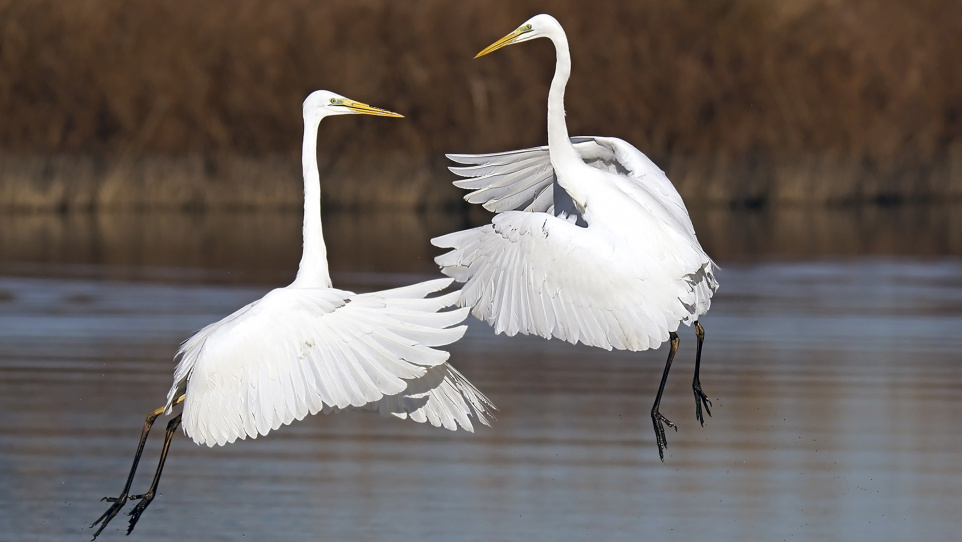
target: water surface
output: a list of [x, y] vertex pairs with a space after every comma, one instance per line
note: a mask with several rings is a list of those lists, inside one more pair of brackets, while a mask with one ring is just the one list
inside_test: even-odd
[[[675, 422], [664, 463], [659, 461], [648, 414], [667, 351], [611, 352], [536, 338], [496, 336], [473, 320], [465, 339], [451, 347], [452, 360], [500, 409], [495, 427], [455, 433], [364, 413], [312, 417], [264, 437], [219, 448], [198, 447], [182, 436], [175, 439], [158, 496], [129, 540], [757, 540], [952, 539], [962, 525], [956, 509], [962, 500], [962, 424], [958, 415], [962, 390], [962, 259], [956, 258], [957, 219], [932, 212], [945, 228], [914, 244], [908, 228], [930, 229], [926, 213], [876, 217], [877, 236], [845, 218], [829, 229], [821, 220], [711, 214], [697, 227], [707, 247], [723, 263], [722, 288], [703, 323], [707, 332], [702, 382], [714, 405], [704, 428], [696, 423], [690, 382], [694, 353], [693, 332], [686, 328], [661, 411]], [[80, 540], [92, 534], [88, 526], [106, 507], [97, 499], [120, 492], [145, 413], [163, 403], [173, 370], [172, 353], [189, 334], [291, 279], [299, 255], [297, 215], [22, 217], [1, 218], [0, 329], [0, 527], [16, 540]], [[432, 277], [428, 237], [458, 226], [458, 219], [403, 215], [372, 219], [331, 216], [326, 223], [336, 284], [366, 291]], [[134, 492], [147, 487], [160, 442], [160, 424], [150, 442]], [[118, 516], [100, 539], [121, 540], [126, 518]]]

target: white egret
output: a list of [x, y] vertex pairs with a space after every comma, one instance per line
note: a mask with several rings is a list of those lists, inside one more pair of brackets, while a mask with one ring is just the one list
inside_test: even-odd
[[[459, 427], [473, 432], [472, 417], [487, 426], [493, 405], [447, 361], [449, 353], [433, 348], [449, 344], [463, 336], [468, 309], [441, 310], [455, 305], [458, 293], [427, 297], [454, 282], [446, 277], [392, 290], [358, 294], [333, 288], [328, 268], [320, 212], [320, 188], [316, 151], [318, 125], [326, 115], [363, 114], [393, 117], [402, 116], [325, 91], [315, 91], [304, 102], [303, 176], [304, 186], [303, 253], [295, 280], [289, 286], [276, 289], [218, 322], [208, 325], [183, 343], [177, 354], [179, 360], [165, 405], [148, 414], [130, 473], [119, 497], [104, 498], [114, 504], [90, 527], [100, 524], [94, 539], [128, 500], [140, 499], [131, 514], [128, 535], [155, 495], [172, 436], [182, 421], [184, 432], [198, 444], [221, 445], [249, 437], [254, 438], [309, 415], [361, 408], [454, 430]], [[150, 427], [158, 416], [169, 413], [182, 401], [184, 410], [169, 421], [160, 461], [148, 492], [142, 495], [128, 494]]]
[[599, 347], [642, 351], [670, 340], [671, 346], [651, 415], [660, 457], [664, 460], [665, 426], [675, 426], [659, 412], [660, 400], [679, 341], [676, 331], [681, 323], [695, 326], [697, 345], [693, 385], [697, 420], [703, 424], [702, 406], [709, 413], [710, 403], [698, 380], [704, 331], [697, 318], [706, 313], [718, 284], [713, 275], [717, 267], [701, 247], [682, 199], [662, 170], [628, 142], [612, 137], [568, 137], [564, 109], [564, 91], [572, 68], [566, 35], [556, 19], [541, 13], [477, 54], [476, 59], [502, 47], [542, 37], [550, 39], [556, 49], [556, 65], [548, 96], [548, 146], [491, 154], [447, 156], [465, 167], [449, 168], [463, 178], [454, 185], [473, 190], [464, 198], [498, 214], [487, 225], [434, 238], [435, 246], [454, 249], [435, 259], [445, 274], [464, 284], [458, 304], [471, 308], [473, 315], [493, 326], [495, 332], [531, 334]]

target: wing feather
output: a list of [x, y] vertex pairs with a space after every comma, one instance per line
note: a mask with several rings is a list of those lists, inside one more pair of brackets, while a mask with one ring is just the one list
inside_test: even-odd
[[474, 190], [465, 196], [466, 201], [480, 205], [493, 212], [502, 212], [524, 207], [531, 210], [545, 212], [554, 201], [552, 193], [546, 194], [554, 182], [554, 176], [546, 146], [524, 150], [484, 155], [447, 155], [450, 160], [474, 165], [466, 167], [453, 166], [449, 168], [453, 173], [469, 179], [455, 181], [455, 186]]
[[[664, 172], [643, 153], [626, 141], [613, 137], [577, 136], [571, 138], [572, 144], [586, 164], [613, 174], [611, 179], [624, 196], [634, 201], [664, 226], [663, 230], [673, 241], [670, 248], [675, 260], [687, 264], [678, 273], [686, 277], [688, 291], [679, 292], [679, 297], [694, 309], [691, 316], [683, 321], [689, 323], [709, 309], [711, 297], [718, 287], [714, 274], [717, 267], [700, 246], [683, 200]], [[477, 203], [494, 212], [519, 211], [548, 214], [569, 219], [583, 225], [580, 215], [556, 180], [547, 146], [485, 154], [449, 154], [450, 159], [466, 166], [452, 166], [451, 171], [467, 179], [455, 180], [455, 185], [473, 190], [464, 198], [471, 203]], [[450, 267], [444, 272], [462, 283], [466, 271]], [[464, 251], [460, 256], [467, 261], [477, 261], [466, 243], [455, 245]]]
[[[276, 409], [271, 398], [274, 392], [273, 385], [274, 373], [272, 364], [260, 364], [260, 374], [250, 381], [261, 383], [255, 388], [258, 398], [257, 410], [251, 413], [255, 418], [255, 424], [259, 434], [265, 434], [270, 431], [274, 413]], [[213, 407], [219, 411], [223, 411], [225, 399], [229, 396], [223, 393], [218, 393], [212, 397]], [[190, 380], [187, 387], [190, 393]], [[204, 390], [217, 392], [221, 390]], [[271, 412], [271, 416], [264, 415]]]
[[[449, 170], [465, 179], [454, 180], [455, 186], [471, 190], [464, 198], [468, 203], [479, 204], [488, 210], [497, 213], [512, 210], [521, 210], [529, 212], [546, 212], [554, 214], [556, 198], [563, 191], [557, 183], [547, 145], [513, 151], [485, 154], [447, 154], [448, 159], [467, 166], [450, 166]], [[593, 157], [606, 152], [590, 137], [574, 137], [571, 141], [582, 156]]]
[[667, 276], [645, 273], [644, 254], [618, 261], [609, 258], [614, 249], [608, 239], [562, 219], [547, 214], [512, 211], [495, 216], [491, 224], [442, 236], [431, 241], [438, 247], [454, 249], [436, 258], [444, 273], [464, 282], [459, 305], [470, 307], [473, 315], [493, 326], [496, 332], [511, 335], [520, 333], [559, 338], [573, 343], [580, 342], [597, 347], [642, 350], [659, 345], [690, 313], [674, 293], [676, 287]]
[[[556, 181], [547, 145], [518, 151], [477, 155], [449, 154], [447, 158], [460, 163], [473, 165], [465, 167], [453, 166], [449, 168], [453, 173], [469, 179], [454, 181], [455, 186], [474, 190], [465, 196], [466, 201], [482, 205], [490, 211], [524, 210], [530, 212], [551, 212], [555, 192], [563, 191]], [[664, 172], [643, 153], [626, 141], [613, 137], [575, 136], [570, 141], [586, 163], [596, 168], [615, 173], [625, 181], [624, 187], [630, 196], [641, 190], [666, 203], [671, 219], [694, 236], [694, 231], [683, 200]]]
[[175, 376], [179, 375], [168, 395], [168, 410], [180, 393], [186, 393], [182, 423], [186, 433], [198, 443], [223, 444], [242, 438], [254, 438], [310, 414], [356, 408], [373, 409], [385, 415], [411, 419], [450, 429], [473, 430], [472, 418], [487, 425], [493, 405], [446, 362], [449, 353], [435, 349], [460, 339], [466, 328], [460, 324], [467, 315], [467, 309], [444, 310], [457, 302], [458, 292], [431, 296], [452, 283], [451, 279], [440, 279], [380, 292], [358, 294], [327, 288], [280, 288], [218, 322], [206, 327], [182, 344]]
[[[493, 417], [491, 411], [494, 407], [490, 401], [480, 392], [450, 364], [446, 364], [428, 368], [424, 377], [411, 382], [405, 393], [387, 397], [377, 404], [381, 414], [411, 419], [420, 423], [429, 422], [435, 426], [452, 427], [456, 424], [469, 431], [474, 431], [469, 418], [474, 417], [484, 425], [490, 425], [488, 418]], [[446, 403], [443, 408], [438, 404], [441, 400]]]

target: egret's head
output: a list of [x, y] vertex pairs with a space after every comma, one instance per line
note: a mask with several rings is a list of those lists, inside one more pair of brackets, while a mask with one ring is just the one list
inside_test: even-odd
[[563, 32], [561, 25], [554, 17], [546, 14], [539, 14], [529, 19], [515, 30], [489, 46], [477, 54], [475, 59], [499, 49], [512, 44], [519, 43], [541, 37], [550, 37], [551, 33], [559, 31]]
[[364, 103], [355, 101], [332, 92], [324, 90], [319, 90], [310, 94], [303, 103], [303, 112], [305, 120], [310, 120], [318, 122], [326, 116], [352, 114], [362, 114], [404, 118], [400, 114], [374, 107]]

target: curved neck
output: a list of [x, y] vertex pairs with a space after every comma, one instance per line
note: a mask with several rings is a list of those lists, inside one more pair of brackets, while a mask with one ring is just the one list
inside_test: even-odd
[[548, 36], [555, 46], [556, 52], [556, 68], [550, 87], [548, 97], [548, 144], [551, 160], [559, 183], [578, 205], [583, 209], [585, 204], [585, 194], [577, 185], [578, 177], [565, 174], [585, 164], [571, 143], [566, 124], [564, 106], [564, 94], [571, 70], [571, 59], [566, 34], [559, 28]]
[[323, 238], [320, 203], [321, 194], [316, 150], [319, 120], [305, 119], [302, 159], [304, 186], [303, 249], [296, 279], [291, 286], [304, 287], [332, 287], [327, 260], [326, 247]]

